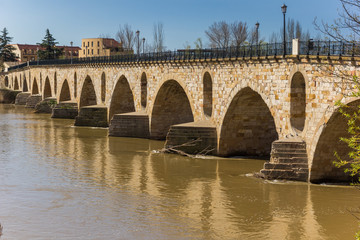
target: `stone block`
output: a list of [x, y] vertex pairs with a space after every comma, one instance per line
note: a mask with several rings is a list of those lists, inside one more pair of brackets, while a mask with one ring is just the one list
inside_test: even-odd
[[217, 150], [217, 134], [216, 127], [212, 125], [209, 121], [203, 121], [199, 122], [194, 122], [182, 124], [174, 125], [171, 126], [166, 138], [165, 148], [178, 150], [190, 154], [194, 154], [215, 155]]
[[75, 119], [77, 115], [78, 117], [78, 107], [77, 102], [68, 101], [64, 101], [59, 103], [52, 109], [52, 113], [51, 118], [56, 118]]
[[25, 107], [30, 108], [35, 108], [36, 104], [37, 104], [42, 101], [42, 96], [40, 95], [32, 95], [27, 98]]
[[32, 93], [26, 92], [22, 92], [18, 94], [17, 95], [15, 101], [15, 105], [26, 105], [26, 102], [28, 98], [31, 94]]
[[75, 126], [82, 126], [101, 127], [108, 127], [107, 116], [107, 108], [106, 106], [98, 105], [94, 105], [92, 106], [88, 106], [80, 108], [79, 114], [75, 119]]
[[308, 181], [309, 170], [308, 167], [308, 162], [306, 148], [306, 143], [301, 140], [302, 139], [294, 138], [293, 139], [277, 140], [272, 143], [271, 157], [270, 162], [266, 162], [264, 165], [264, 169], [260, 170], [260, 176], [267, 179], [281, 179], [301, 181]]
[[115, 114], [110, 122], [109, 129], [109, 136], [125, 137], [144, 138], [150, 138], [149, 123], [149, 117], [146, 113], [142, 113], [132, 112], [134, 113]]
[[36, 103], [35, 109], [35, 113], [52, 113], [52, 109], [56, 106], [56, 98], [47, 98], [45, 99], [37, 104]]
[[16, 97], [22, 91], [16, 91], [8, 89], [0, 89], [0, 103], [8, 104], [12, 104], [15, 103]]

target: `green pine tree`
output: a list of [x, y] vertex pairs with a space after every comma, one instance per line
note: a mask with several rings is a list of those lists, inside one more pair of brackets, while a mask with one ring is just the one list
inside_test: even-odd
[[52, 35], [49, 30], [50, 29], [46, 29], [46, 34], [43, 40], [42, 39], [42, 43], [38, 43], [41, 47], [42, 49], [38, 51], [38, 55], [40, 60], [58, 59], [63, 53], [63, 49], [61, 48], [57, 48], [56, 45], [59, 42], [56, 42], [56, 40]]
[[17, 58], [14, 52], [15, 48], [13, 46], [9, 45], [13, 38], [7, 35], [9, 34], [6, 28], [5, 28], [1, 31], [0, 40], [0, 56], [1, 62], [16, 61], [17, 59]]

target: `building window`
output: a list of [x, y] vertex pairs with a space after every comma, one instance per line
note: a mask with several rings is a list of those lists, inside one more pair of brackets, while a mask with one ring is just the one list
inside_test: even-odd
[[97, 53], [99, 56], [100, 54], [100, 52], [98, 48]]
[[85, 50], [84, 48], [83, 53], [85, 56]]
[[99, 44], [100, 44], [98, 40], [97, 45], [99, 48]]
[[83, 47], [85, 47], [85, 42], [83, 42]]
[[87, 42], [87, 46], [89, 47], [89, 42]]
[[93, 42], [91, 42], [91, 47], [93, 47]]
[[89, 48], [87, 51], [87, 54], [91, 53], [90, 52]]
[[93, 56], [93, 49], [91, 49], [91, 53]]

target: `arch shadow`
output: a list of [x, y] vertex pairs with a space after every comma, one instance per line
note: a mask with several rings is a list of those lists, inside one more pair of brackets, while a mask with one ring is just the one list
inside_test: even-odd
[[268, 107], [260, 95], [249, 87], [245, 87], [238, 92], [232, 100], [226, 113], [221, 128], [218, 147], [218, 154], [221, 156], [240, 156], [244, 155], [251, 156], [270, 156], [272, 142], [278, 139], [278, 133], [277, 133], [274, 119]]

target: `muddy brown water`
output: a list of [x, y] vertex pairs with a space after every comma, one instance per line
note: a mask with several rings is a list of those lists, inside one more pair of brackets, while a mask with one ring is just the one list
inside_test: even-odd
[[348, 211], [355, 210], [360, 206], [360, 191], [352, 187], [342, 186], [313, 185], [295, 182], [266, 181], [254, 178], [248, 175], [261, 169], [264, 161], [256, 159], [188, 158], [176, 155], [160, 154], [153, 151], [162, 148], [163, 142], [140, 139], [108, 137], [107, 129], [80, 127], [73, 127], [73, 120], [50, 119], [48, 114], [34, 114], [28, 109], [11, 105], [0, 105], [0, 221], [4, 228], [2, 239], [8, 240], [35, 239], [159, 239], [354, 239], [354, 234], [359, 228], [356, 220]]

